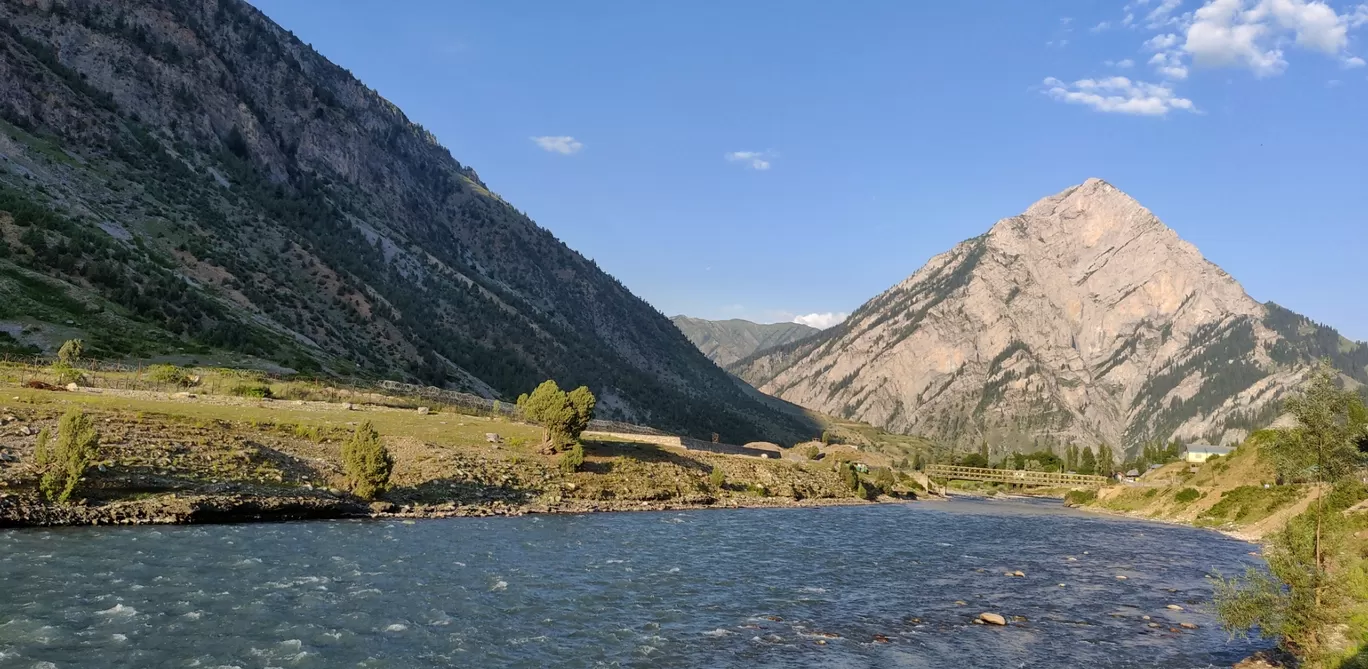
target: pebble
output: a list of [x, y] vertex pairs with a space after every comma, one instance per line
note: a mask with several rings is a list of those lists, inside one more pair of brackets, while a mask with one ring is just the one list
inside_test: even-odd
[[1174, 604], [1169, 604], [1166, 608], [1170, 610], [1177, 611], [1182, 611], [1184, 610], [1182, 606]]
[[1181, 628], [1192, 630], [1198, 629], [1198, 627], [1195, 623], [1183, 622], [1179, 624]]
[[1116, 575], [1115, 579], [1120, 580], [1127, 580], [1128, 578], [1127, 576], [1121, 575]]

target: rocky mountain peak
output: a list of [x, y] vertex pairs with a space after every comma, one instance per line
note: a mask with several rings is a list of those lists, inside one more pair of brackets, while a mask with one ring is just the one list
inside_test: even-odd
[[[999, 221], [984, 235], [963, 242], [855, 311], [842, 327], [735, 363], [732, 370], [764, 391], [812, 409], [863, 420], [886, 428], [974, 446], [986, 440], [1000, 448], [1029, 449], [1042, 445], [1101, 443], [1135, 445], [1143, 441], [1174, 438], [1234, 439], [1260, 424], [1318, 356], [1342, 349], [1315, 342], [1338, 340], [1304, 319], [1257, 303], [1231, 278], [1132, 197], [1101, 179], [1091, 179], [1030, 205], [1022, 214]], [[1340, 354], [1346, 375], [1368, 379], [1368, 355]]]

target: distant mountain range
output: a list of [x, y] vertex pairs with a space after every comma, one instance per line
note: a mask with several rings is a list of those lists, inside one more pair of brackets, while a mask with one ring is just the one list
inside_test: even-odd
[[665, 317], [505, 201], [389, 101], [241, 0], [115, 0], [76, 3], [16, 0], [0, 3], [0, 351], [53, 351], [63, 338], [84, 337], [93, 356], [119, 359], [178, 353], [334, 375], [407, 379], [511, 399], [549, 377], [567, 385], [587, 384], [599, 395], [599, 414], [704, 436], [717, 432], [730, 441], [811, 438], [814, 425], [755, 399], [695, 349]]
[[798, 323], [783, 323], [761, 324], [739, 319], [713, 321], [679, 315], [670, 318], [683, 334], [710, 359], [719, 365], [725, 367], [745, 357], [816, 334], [818, 329]]
[[1067, 443], [1129, 445], [1174, 438], [1229, 443], [1272, 421], [1280, 401], [1297, 387], [1318, 358], [1329, 358], [1350, 384], [1368, 383], [1368, 347], [1274, 304], [1262, 304], [1249, 297], [1238, 283], [1129, 196], [1104, 181], [1093, 179], [1037, 203], [933, 259], [907, 279], [864, 304], [843, 323], [816, 335], [748, 355], [728, 368], [766, 393], [818, 411], [971, 448], [988, 441], [995, 450], [1029, 449]]

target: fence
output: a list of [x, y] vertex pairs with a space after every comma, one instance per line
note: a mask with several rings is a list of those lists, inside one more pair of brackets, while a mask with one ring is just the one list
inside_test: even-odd
[[947, 465], [929, 465], [924, 472], [929, 476], [944, 479], [998, 482], [1025, 485], [1101, 487], [1109, 481], [1108, 477], [1056, 472], [993, 469]]

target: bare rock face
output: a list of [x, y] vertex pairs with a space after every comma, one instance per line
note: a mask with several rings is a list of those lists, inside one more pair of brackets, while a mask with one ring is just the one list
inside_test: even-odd
[[1000, 221], [986, 233], [934, 258], [912, 276], [860, 307], [845, 323], [814, 337], [741, 360], [731, 370], [769, 394], [827, 413], [861, 419], [891, 430], [920, 434], [967, 445], [985, 441], [1004, 451], [1069, 443], [1127, 445], [1172, 438], [1232, 441], [1273, 420], [1273, 403], [1297, 385], [1317, 357], [1332, 354], [1346, 376], [1365, 381], [1368, 349], [1279, 307], [1255, 302], [1234, 280], [1132, 198], [1101, 179], [1093, 179], [1031, 205], [1023, 214]]

